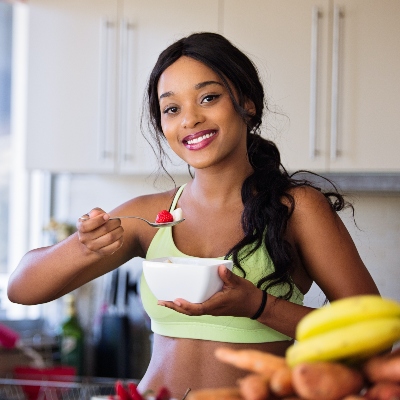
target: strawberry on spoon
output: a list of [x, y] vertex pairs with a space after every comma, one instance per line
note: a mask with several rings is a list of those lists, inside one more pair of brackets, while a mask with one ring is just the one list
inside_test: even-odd
[[163, 210], [158, 213], [156, 218], [155, 221], [157, 223], [166, 223], [173, 222], [174, 220], [173, 216], [170, 212], [166, 210]]

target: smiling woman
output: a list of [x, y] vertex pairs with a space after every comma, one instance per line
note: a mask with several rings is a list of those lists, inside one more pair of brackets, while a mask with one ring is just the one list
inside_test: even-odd
[[[218, 265], [218, 276], [222, 283], [222, 289], [201, 303], [192, 303], [183, 298], [167, 299], [157, 298], [151, 291], [143, 274], [141, 278], [141, 294], [143, 305], [150, 318], [154, 337], [152, 358], [145, 374], [138, 387], [141, 392], [166, 386], [175, 398], [182, 398], [188, 387], [192, 389], [232, 386], [246, 373], [216, 360], [214, 353], [223, 344], [232, 349], [252, 349], [283, 356], [293, 341], [297, 324], [311, 309], [302, 302], [314, 281], [330, 301], [358, 294], [377, 294], [378, 290], [359, 255], [349, 234], [337, 213], [345, 207], [344, 197], [335, 190], [325, 192], [308, 181], [289, 174], [281, 163], [279, 150], [273, 142], [261, 136], [261, 121], [265, 110], [264, 91], [256, 69], [247, 56], [221, 35], [210, 33], [197, 33], [178, 40], [161, 53], [150, 76], [146, 101], [150, 131], [155, 139], [158, 154], [163, 155], [162, 144], [167, 145], [194, 170], [194, 176], [185, 184], [170, 191], [133, 198], [109, 213], [95, 207], [77, 223], [78, 231], [58, 244], [29, 251], [22, 259], [10, 279], [8, 290], [10, 300], [24, 304], [35, 304], [51, 301], [122, 265], [132, 258], [197, 257], [232, 261], [232, 271], [223, 265]], [[136, 219], [113, 219], [119, 215], [138, 215], [151, 221], [160, 210], [172, 211], [181, 208], [186, 220], [176, 226], [156, 230]], [[187, 283], [189, 288], [197, 284], [195, 278]]]
[[[216, 73], [201, 62], [189, 57], [183, 56], [164, 71], [159, 80], [158, 87], [161, 116], [161, 125], [162, 131], [170, 146], [176, 154], [194, 168], [199, 169], [212, 165], [219, 168], [218, 163], [222, 161], [231, 162], [226, 157], [235, 158], [237, 162], [242, 159], [238, 154], [246, 151], [246, 123], [236, 111], [231, 98], [231, 93], [235, 89], [226, 87], [223, 81]], [[249, 114], [255, 110], [250, 111], [250, 101], [245, 104], [245, 112]], [[190, 75], [184, 72], [190, 70]], [[205, 124], [208, 129], [203, 129]]]

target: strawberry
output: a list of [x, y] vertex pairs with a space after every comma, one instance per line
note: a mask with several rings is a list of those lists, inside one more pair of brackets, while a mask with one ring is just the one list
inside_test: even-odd
[[165, 210], [163, 210], [158, 213], [158, 214], [155, 221], [157, 223], [162, 223], [173, 222], [173, 220], [174, 220], [172, 215], [169, 211]]
[[130, 395], [132, 400], [144, 400], [144, 398], [140, 393], [137, 388], [137, 387], [135, 383], [128, 383], [128, 387]]
[[156, 400], [170, 400], [170, 391], [165, 387], [161, 387], [159, 391], [156, 396]]
[[122, 382], [123, 381], [118, 380], [115, 384], [115, 387], [116, 393], [120, 400], [130, 400], [130, 396], [128, 392], [126, 390]]

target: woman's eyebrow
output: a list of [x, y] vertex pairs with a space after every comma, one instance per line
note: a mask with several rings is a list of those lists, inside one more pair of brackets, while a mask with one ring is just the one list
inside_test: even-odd
[[205, 81], [200, 83], [199, 83], [195, 85], [195, 89], [200, 89], [204, 87], [209, 85], [213, 85], [215, 84], [220, 86], [224, 86], [219, 82], [215, 81]]
[[[196, 90], [200, 89], [209, 85], [216, 85], [223, 86], [220, 82], [214, 81], [203, 81], [205, 82], [201, 82], [195, 85], [194, 87]], [[161, 100], [163, 98], [172, 96], [174, 93], [173, 91], [169, 91], [160, 95], [159, 98]]]
[[167, 91], [169, 92], [166, 92], [160, 95], [159, 97], [160, 101], [162, 98], [168, 97], [173, 95], [173, 92], [171, 91]]

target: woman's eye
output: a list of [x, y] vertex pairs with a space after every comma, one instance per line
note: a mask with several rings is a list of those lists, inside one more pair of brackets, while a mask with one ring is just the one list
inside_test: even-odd
[[173, 114], [177, 112], [178, 111], [178, 107], [174, 106], [170, 106], [172, 107], [168, 107], [163, 110], [163, 113], [166, 114]]
[[212, 95], [207, 95], [202, 99], [202, 103], [208, 103], [218, 98], [219, 97], [221, 96], [219, 95], [214, 94]]

